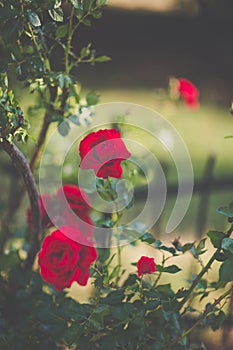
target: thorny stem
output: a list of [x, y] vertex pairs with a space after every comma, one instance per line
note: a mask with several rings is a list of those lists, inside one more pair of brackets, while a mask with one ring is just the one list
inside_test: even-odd
[[[176, 311], [180, 310], [189, 298], [193, 291], [200, 281], [205, 273], [208, 271], [214, 261], [215, 261], [217, 253], [219, 253], [221, 249], [217, 249], [211, 257], [207, 263], [201, 271], [196, 277], [193, 281], [192, 284], [187, 293], [183, 299], [179, 304], [178, 310]], [[233, 225], [232, 225], [226, 234], [226, 237], [229, 237], [231, 234], [233, 230]]]
[[9, 155], [15, 167], [21, 174], [23, 178], [26, 189], [27, 190], [30, 202], [32, 221], [32, 236], [27, 256], [25, 263], [25, 268], [30, 268], [33, 264], [36, 255], [39, 247], [39, 237], [41, 228], [41, 224], [39, 200], [39, 196], [34, 178], [32, 172], [26, 159], [22, 152], [18, 149], [14, 143], [10, 144], [8, 141], [4, 140], [1, 144], [6, 153]]
[[199, 319], [195, 322], [193, 326], [183, 333], [176, 339], [170, 343], [170, 346], [175, 344], [185, 337], [190, 333], [206, 318], [214, 309], [219, 303], [229, 295], [232, 293], [233, 289], [232, 285], [230, 289], [229, 289], [222, 295], [217, 299], [216, 299], [214, 303], [204, 311]]

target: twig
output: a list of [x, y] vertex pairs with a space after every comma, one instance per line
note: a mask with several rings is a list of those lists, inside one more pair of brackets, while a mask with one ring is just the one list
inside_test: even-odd
[[176, 339], [171, 342], [170, 345], [170, 346], [176, 344], [190, 333], [206, 318], [214, 309], [222, 300], [232, 293], [233, 289], [232, 285], [230, 289], [229, 289], [222, 295], [217, 299], [215, 301], [211, 306], [206, 309], [199, 318], [194, 324], [193, 326], [183, 333]]
[[[216, 249], [216, 250], [209, 260], [205, 266], [201, 271], [196, 277], [193, 281], [191, 286], [188, 291], [188, 292], [179, 304], [178, 309], [179, 310], [180, 310], [189, 298], [195, 288], [203, 276], [209, 269], [216, 258], [216, 254], [220, 252], [221, 249]], [[233, 225], [232, 225], [226, 234], [226, 237], [229, 237], [231, 234], [233, 230]]]
[[25, 157], [21, 151], [17, 147], [14, 143], [10, 144], [8, 141], [4, 140], [1, 144], [6, 153], [9, 155], [13, 163], [16, 168], [21, 174], [23, 178], [30, 202], [32, 221], [32, 237], [29, 248], [27, 256], [25, 263], [25, 268], [30, 268], [33, 264], [36, 255], [39, 248], [39, 238], [41, 226], [40, 218], [40, 214], [39, 197], [35, 181], [32, 172], [28, 163]]

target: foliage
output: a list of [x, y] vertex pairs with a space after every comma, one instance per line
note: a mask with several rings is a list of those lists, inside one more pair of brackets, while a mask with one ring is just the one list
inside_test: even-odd
[[[161, 350], [166, 349], [179, 350], [202, 349], [205, 345], [193, 343], [190, 336], [193, 330], [199, 327], [211, 327], [214, 331], [221, 326], [226, 318], [224, 307], [232, 293], [233, 269], [233, 241], [231, 237], [233, 226], [226, 232], [209, 231], [206, 236], [198, 242], [183, 242], [176, 238], [170, 245], [164, 244], [151, 233], [143, 222], [139, 221], [131, 225], [123, 225], [120, 220], [124, 212], [116, 209], [113, 213], [104, 212], [89, 219], [89, 225], [108, 229], [110, 238], [117, 242], [116, 252], [109, 248], [98, 248], [98, 257], [89, 270], [89, 266], [95, 259], [96, 255], [93, 251], [93, 259], [83, 267], [83, 255], [88, 250], [75, 243], [70, 254], [80, 253], [77, 265], [92, 277], [93, 295], [87, 303], [81, 303], [67, 296], [67, 290], [59, 292], [43, 280], [34, 259], [39, 249], [31, 232], [38, 216], [31, 208], [29, 212], [27, 232], [15, 232], [13, 237], [5, 237], [1, 243], [0, 270], [0, 347], [6, 349], [77, 349], [96, 349]], [[98, 104], [98, 96], [93, 90], [87, 94], [85, 102], [81, 102], [80, 85], [75, 81], [73, 70], [85, 63], [108, 62], [108, 56], [97, 56], [90, 43], [78, 49], [73, 44], [80, 25], [90, 26], [92, 21], [101, 17], [103, 7], [107, 4], [107, 0], [72, 0], [68, 1], [50, 0], [8, 0], [1, 0], [0, 5], [0, 16], [1, 44], [4, 48], [0, 64], [1, 79], [0, 102], [0, 140], [2, 145], [12, 145], [16, 141], [27, 142], [29, 125], [8, 84], [7, 77], [13, 74], [33, 93], [38, 94], [40, 106], [45, 111], [40, 134], [29, 164], [25, 169], [29, 177], [34, 179], [32, 173], [44, 142], [49, 125], [55, 122], [61, 135], [67, 136], [70, 129], [70, 122], [79, 125], [82, 114], [91, 116], [91, 106]], [[96, 171], [94, 188], [109, 203], [117, 198], [117, 179], [121, 177], [123, 171], [125, 179], [136, 181], [140, 171], [126, 163], [131, 154], [125, 150], [115, 155], [115, 169], [112, 159], [107, 159], [106, 165], [100, 157], [107, 157], [112, 147], [108, 147], [108, 152], [97, 154], [100, 167], [111, 164], [111, 176]], [[135, 271], [129, 274], [122, 268], [120, 240], [126, 237], [131, 241], [132, 245], [141, 244], [147, 245], [155, 251], [157, 258], [143, 256], [139, 261], [131, 261]], [[191, 254], [200, 271], [177, 290], [169, 283], [161, 283], [162, 274], [179, 274], [181, 268], [175, 262], [178, 257]], [[53, 225], [48, 219], [42, 198], [44, 194], [39, 198], [32, 198], [38, 205], [42, 219], [42, 230], [41, 237], [55, 235], [49, 231]], [[71, 185], [68, 200], [70, 208], [77, 214], [82, 211], [76, 202], [77, 198], [73, 194], [75, 189]], [[205, 277], [215, 261], [219, 266], [218, 281], [211, 281]], [[220, 208], [219, 213], [225, 216], [232, 222], [232, 203], [227, 207]], [[214, 252], [205, 264], [206, 243], [209, 238]], [[57, 216], [69, 218], [61, 206]], [[57, 192], [54, 202], [58, 208], [61, 203]], [[84, 280], [74, 274], [69, 282]], [[197, 104], [198, 90], [192, 85], [195, 96], [195, 105]], [[197, 307], [197, 301], [206, 304], [200, 311]], [[117, 124], [116, 139], [120, 138], [120, 125]], [[58, 262], [63, 248], [62, 244], [56, 258]], [[127, 211], [133, 203], [133, 199], [123, 210]], [[59, 277], [70, 273], [70, 267]], [[54, 59], [59, 53], [60, 63]], [[150, 262], [145, 268], [140, 263]], [[25, 264], [29, 256], [30, 267]], [[55, 267], [53, 273], [62, 272]], [[66, 261], [67, 256], [63, 255], [61, 261]], [[85, 123], [89, 124], [89, 119], [85, 117]], [[69, 247], [69, 237], [65, 242]], [[96, 146], [96, 139], [91, 146]], [[50, 265], [55, 262], [51, 258]], [[213, 300], [211, 292], [215, 292]], [[125, 190], [126, 197], [130, 194]], [[190, 98], [185, 101], [190, 104]], [[90, 155], [95, 157], [97, 152]]]

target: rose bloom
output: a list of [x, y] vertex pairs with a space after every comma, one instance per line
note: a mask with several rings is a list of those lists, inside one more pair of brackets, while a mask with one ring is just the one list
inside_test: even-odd
[[[69, 288], [75, 281], [84, 287], [86, 285], [90, 276], [90, 271], [89, 273], [90, 265], [97, 259], [97, 254], [96, 249], [92, 246], [87, 246], [79, 243], [71, 239], [65, 235], [59, 230], [52, 232], [52, 233], [44, 239], [41, 249], [38, 255], [38, 260], [41, 275], [46, 282], [53, 285], [57, 291], [61, 291], [65, 288]], [[62, 231], [66, 231], [70, 236], [74, 236], [82, 238], [82, 234], [78, 229], [67, 227], [61, 227]]]
[[180, 95], [184, 101], [187, 105], [189, 107], [193, 109], [195, 109], [199, 107], [199, 99], [198, 101], [199, 95], [199, 91], [196, 86], [186, 79], [182, 78], [179, 78], [177, 81], [177, 89], [180, 94]]
[[[41, 214], [42, 228], [51, 227], [55, 225], [59, 227], [66, 225], [74, 227], [80, 226], [79, 229], [83, 232], [85, 226], [85, 222], [93, 226], [93, 223], [90, 217], [89, 213], [91, 208], [89, 205], [90, 201], [86, 193], [77, 186], [72, 184], [67, 184], [58, 189], [56, 194], [53, 199], [52, 196], [48, 194], [42, 194], [40, 197], [40, 208]], [[27, 217], [28, 227], [32, 228], [31, 211], [30, 207], [27, 211]], [[48, 208], [51, 219], [48, 217], [46, 210]], [[75, 213], [72, 216], [72, 210]], [[90, 231], [90, 227], [88, 227], [89, 232]]]
[[[86, 193], [77, 186], [72, 184], [66, 184], [57, 190], [56, 196], [61, 214], [66, 205], [68, 205], [79, 217], [84, 218], [89, 214], [90, 210], [91, 209], [89, 205], [90, 201]], [[64, 199], [66, 199], [68, 203], [64, 203]]]
[[57, 209], [55, 212], [55, 216], [57, 214], [55, 222], [58, 226], [62, 226], [77, 227], [80, 231], [84, 233], [90, 238], [93, 236], [94, 230], [94, 225], [89, 215], [91, 207], [89, 206], [90, 200], [86, 193], [77, 186], [71, 184], [67, 184], [57, 190], [56, 196], [57, 204]]
[[[46, 205], [50, 205], [52, 199], [50, 195], [45, 193], [45, 194], [40, 195], [39, 199], [40, 211], [41, 219], [41, 223], [42, 229], [46, 228], [53, 226], [53, 225], [46, 211], [45, 204], [43, 203], [46, 203]], [[29, 228], [32, 229], [32, 223], [31, 210], [32, 209], [28, 208], [26, 213], [27, 221]]]
[[155, 263], [154, 258], [150, 258], [146, 256], [142, 256], [138, 261], [137, 265], [138, 273], [138, 277], [140, 277], [144, 274], [150, 274], [156, 271], [156, 265]]
[[80, 142], [79, 151], [81, 159], [81, 163], [80, 165], [81, 169], [94, 169], [96, 176], [101, 177], [105, 179], [108, 177], [120, 178], [122, 174], [122, 169], [121, 164], [122, 160], [128, 159], [131, 155], [127, 149], [124, 143], [121, 139], [121, 135], [119, 131], [114, 128], [112, 129], [106, 129], [93, 132], [88, 135]]

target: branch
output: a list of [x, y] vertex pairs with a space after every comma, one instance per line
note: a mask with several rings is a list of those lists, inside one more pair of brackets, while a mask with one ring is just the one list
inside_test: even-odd
[[232, 285], [230, 289], [229, 289], [222, 295], [217, 299], [216, 299], [214, 303], [209, 306], [202, 314], [194, 324], [193, 326], [183, 333], [176, 339], [169, 344], [172, 345], [179, 343], [178, 342], [185, 337], [195, 329], [210, 313], [214, 311], [215, 307], [224, 299], [231, 294], [232, 294], [233, 289]]
[[39, 238], [41, 227], [39, 199], [39, 195], [37, 190], [36, 183], [29, 165], [25, 157], [21, 151], [17, 147], [14, 143], [10, 144], [8, 141], [4, 140], [1, 144], [3, 148], [10, 157], [15, 167], [21, 174], [23, 178], [26, 189], [29, 197], [32, 217], [32, 237], [29, 248], [27, 257], [25, 263], [25, 268], [30, 268], [33, 264], [36, 255], [39, 248]]
[[[187, 293], [180, 303], [179, 304], [177, 312], [178, 311], [179, 311], [188, 300], [193, 291], [200, 281], [205, 273], [208, 271], [214, 261], [215, 261], [217, 253], [221, 252], [221, 248], [218, 248], [211, 257], [207, 263], [201, 271], [196, 277], [193, 281]], [[229, 229], [226, 234], [226, 237], [229, 237], [233, 231], [233, 224]]]

